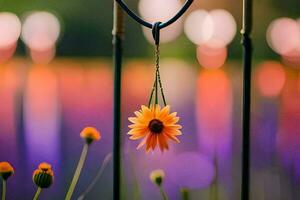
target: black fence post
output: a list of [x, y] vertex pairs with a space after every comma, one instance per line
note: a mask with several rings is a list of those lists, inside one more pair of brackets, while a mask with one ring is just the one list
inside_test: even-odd
[[114, 115], [113, 120], [114, 126], [113, 153], [113, 200], [121, 200], [121, 82], [122, 60], [122, 45], [124, 32], [123, 21], [123, 12], [119, 5], [114, 0], [114, 11], [113, 18], [114, 22], [112, 34], [113, 34], [113, 53], [114, 75]]
[[241, 32], [242, 36], [243, 54], [243, 99], [242, 130], [243, 134], [242, 145], [242, 172], [241, 195], [241, 200], [249, 200], [250, 184], [250, 163], [251, 157], [250, 144], [251, 136], [250, 138], [251, 106], [251, 75], [252, 47], [252, 43], [250, 35], [252, 30], [252, 0], [243, 0], [243, 27]]

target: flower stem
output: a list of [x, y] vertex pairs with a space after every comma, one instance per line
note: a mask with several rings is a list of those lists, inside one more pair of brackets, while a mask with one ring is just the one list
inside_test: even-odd
[[77, 183], [81, 172], [88, 152], [88, 147], [89, 147], [87, 143], [83, 146], [83, 147], [79, 162], [78, 163], [76, 170], [74, 175], [70, 186], [66, 196], [65, 199], [66, 200], [70, 200], [72, 196]]
[[2, 200], [5, 200], [6, 196], [6, 180], [3, 180], [3, 182], [2, 189], [3, 187], [2, 192]]
[[38, 200], [40, 194], [42, 189], [43, 188], [39, 187], [38, 188], [33, 199], [34, 200]]
[[189, 200], [189, 190], [186, 188], [182, 188], [181, 191], [182, 200]]
[[86, 196], [94, 187], [98, 181], [101, 177], [104, 171], [108, 164], [111, 160], [112, 156], [112, 153], [108, 153], [110, 154], [107, 154], [103, 161], [99, 170], [97, 174], [91, 183], [83, 193], [79, 196], [77, 200], [84, 200]]
[[159, 186], [160, 194], [161, 192], [162, 198], [164, 200], [168, 200], [169, 199], [167, 195], [162, 186]]

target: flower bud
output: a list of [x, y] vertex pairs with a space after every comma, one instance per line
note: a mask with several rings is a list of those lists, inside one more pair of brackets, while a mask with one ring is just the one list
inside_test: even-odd
[[33, 181], [38, 187], [43, 188], [47, 188], [51, 186], [54, 180], [54, 174], [51, 168], [51, 165], [47, 163], [42, 163], [37, 167], [39, 168], [35, 170], [32, 177]]
[[0, 176], [5, 180], [7, 180], [13, 173], [14, 175], [14, 170], [12, 166], [11, 167], [10, 163], [6, 162], [0, 162]]
[[150, 173], [150, 180], [155, 184], [159, 186], [161, 185], [164, 179], [165, 175], [164, 171], [160, 169], [156, 170], [155, 170]]
[[87, 127], [85, 128], [81, 131], [80, 136], [88, 143], [86, 144], [90, 144], [94, 141], [97, 141], [101, 139], [101, 136], [99, 131], [93, 127]]

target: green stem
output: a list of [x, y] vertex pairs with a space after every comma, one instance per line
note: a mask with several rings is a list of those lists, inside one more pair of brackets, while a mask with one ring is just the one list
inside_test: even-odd
[[94, 179], [84, 192], [79, 196], [77, 200], [84, 200], [87, 195], [94, 187], [97, 183], [98, 181], [101, 177], [104, 171], [108, 164], [111, 160], [112, 156], [112, 153], [108, 153], [110, 154], [107, 154], [103, 161], [99, 170], [97, 174]]
[[3, 187], [2, 192], [2, 200], [5, 200], [6, 196], [6, 180], [3, 180], [3, 182], [2, 189]]
[[162, 186], [159, 186], [160, 192], [162, 196], [162, 199], [164, 200], [168, 200], [169, 199], [167, 195]]
[[81, 172], [88, 152], [88, 147], [89, 147], [87, 143], [86, 143], [83, 148], [82, 151], [79, 162], [78, 163], [76, 170], [74, 175], [70, 186], [66, 196], [65, 199], [66, 200], [70, 200], [72, 196], [77, 183]]
[[42, 188], [38, 187], [38, 188], [33, 199], [34, 200], [38, 200], [39, 196], [41, 192]]
[[181, 191], [182, 200], [189, 200], [189, 190], [186, 188], [182, 188]]

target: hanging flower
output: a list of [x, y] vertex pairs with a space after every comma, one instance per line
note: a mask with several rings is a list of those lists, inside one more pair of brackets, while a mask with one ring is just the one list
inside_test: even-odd
[[179, 143], [177, 136], [182, 134], [180, 130], [182, 127], [176, 123], [179, 121], [179, 117], [176, 117], [177, 113], [176, 112], [170, 113], [170, 106], [166, 106], [161, 109], [159, 105], [154, 106], [150, 106], [150, 108], [145, 106], [141, 106], [141, 110], [135, 112], [136, 117], [130, 117], [129, 121], [133, 123], [128, 127], [132, 129], [127, 133], [130, 135], [130, 139], [135, 140], [139, 139], [144, 138], [140, 143], [137, 148], [138, 149], [145, 145], [146, 145], [146, 152], [150, 152], [150, 149], [154, 150], [156, 148], [157, 144], [162, 152], [169, 148], [168, 143], [169, 139]]

